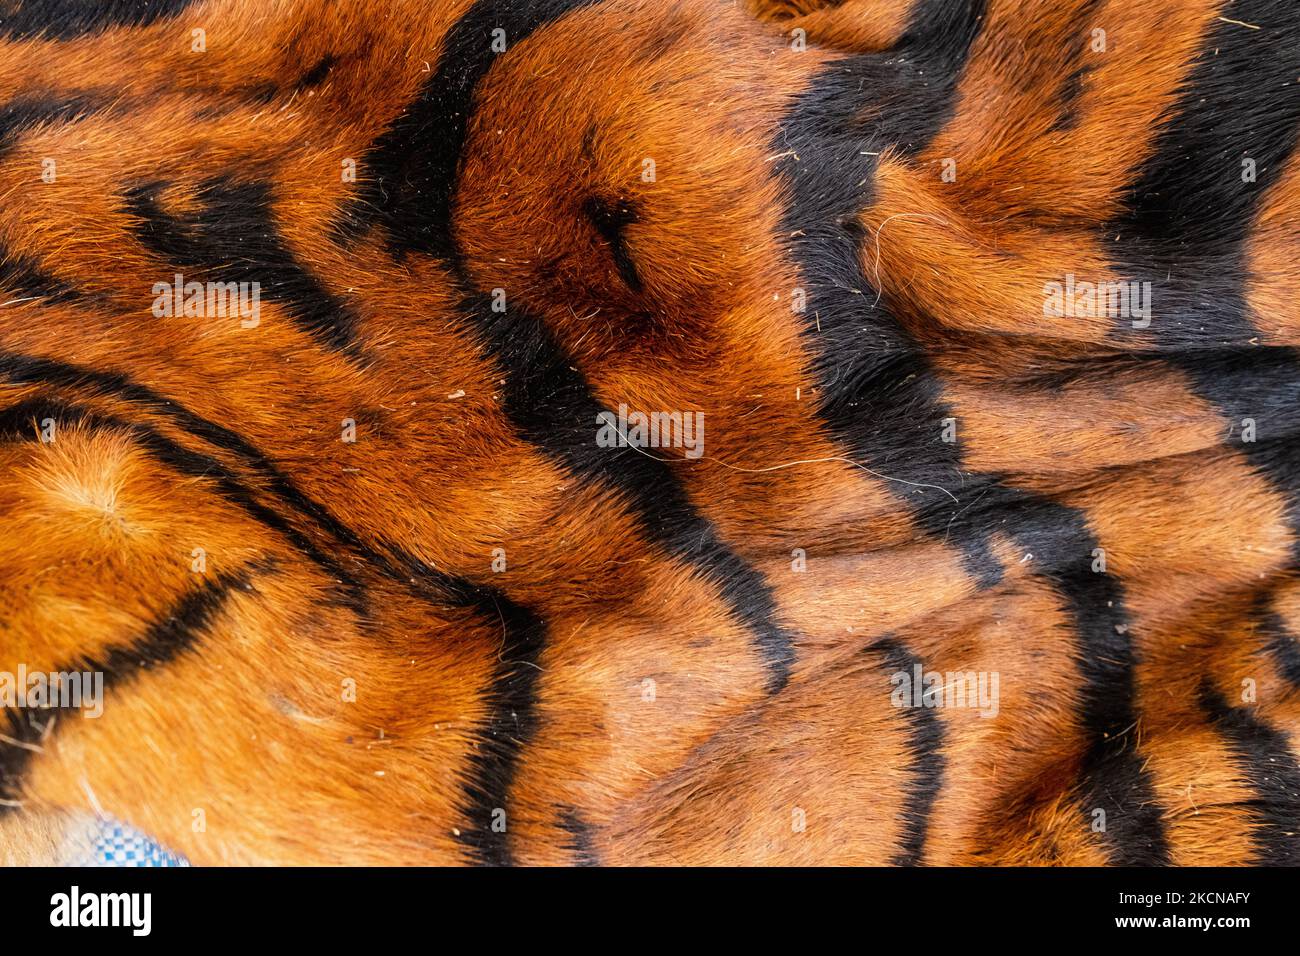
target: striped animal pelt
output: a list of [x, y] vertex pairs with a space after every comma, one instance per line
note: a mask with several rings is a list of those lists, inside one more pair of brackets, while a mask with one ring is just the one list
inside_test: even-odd
[[1300, 353], [1300, 12], [1292, 0], [118, 0], [0, 0], [0, 860], [51, 860], [88, 814], [122, 822], [195, 864], [1300, 864]]

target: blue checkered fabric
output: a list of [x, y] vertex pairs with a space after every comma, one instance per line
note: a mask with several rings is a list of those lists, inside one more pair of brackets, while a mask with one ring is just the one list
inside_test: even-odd
[[130, 826], [111, 819], [98, 820], [91, 850], [87, 859], [75, 861], [74, 865], [94, 867], [181, 867], [191, 865], [184, 858], [166, 850], [142, 832]]

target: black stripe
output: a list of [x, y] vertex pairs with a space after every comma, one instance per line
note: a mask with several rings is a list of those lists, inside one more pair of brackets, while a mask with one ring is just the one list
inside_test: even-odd
[[1251, 835], [1255, 865], [1300, 866], [1300, 769], [1291, 751], [1287, 737], [1248, 708], [1231, 706], [1207, 677], [1201, 681], [1200, 704], [1213, 726], [1223, 737], [1233, 752], [1235, 762], [1255, 796], [1248, 805], [1254, 824]]
[[1108, 572], [1093, 570], [1099, 545], [1083, 512], [1033, 493], [999, 485], [954, 523], [953, 534], [964, 535], [967, 523], [995, 527], [1024, 551], [1023, 568], [1050, 583], [1062, 597], [1076, 635], [1075, 658], [1082, 682], [1078, 697], [1082, 727], [1086, 737], [1079, 787], [1083, 820], [1090, 828], [1096, 808], [1106, 811], [1105, 841], [1111, 862], [1120, 865], [1165, 865], [1170, 859], [1164, 816], [1136, 745], [1136, 663], [1122, 583]]
[[[908, 748], [912, 754], [911, 774], [914, 781], [902, 809], [903, 829], [897, 850], [890, 863], [896, 866], [915, 866], [921, 864], [933, 805], [943, 785], [946, 762], [943, 752], [945, 742], [942, 721], [932, 708], [908, 706], [903, 708], [908, 724]], [[893, 637], [885, 637], [868, 647], [866, 652], [882, 654], [888, 677], [902, 673], [912, 678], [915, 667], [923, 662]], [[885, 692], [887, 699], [893, 692], [887, 682]]]
[[[232, 283], [257, 282], [261, 298], [282, 303], [295, 324], [323, 345], [358, 359], [362, 355], [356, 335], [357, 318], [350, 307], [335, 297], [290, 250], [277, 228], [269, 184], [261, 182], [238, 182], [229, 178], [217, 178], [206, 183], [198, 190], [199, 211], [181, 219], [163, 210], [158, 199], [166, 184], [157, 182], [136, 185], [125, 192], [126, 211], [137, 220], [133, 230], [143, 244], [173, 266], [198, 270], [217, 281]], [[172, 282], [170, 274], [162, 279]]]
[[451, 261], [458, 258], [452, 238], [451, 210], [460, 160], [477, 87], [499, 55], [492, 48], [494, 29], [504, 30], [507, 51], [539, 29], [570, 12], [586, 7], [599, 0], [477, 0], [447, 32], [435, 71], [424, 84], [417, 98], [378, 140], [360, 165], [365, 174], [357, 199], [345, 209], [336, 231], [343, 237], [363, 234], [378, 221], [383, 223], [394, 253], [423, 252]]
[[1076, 27], [1067, 44], [1059, 53], [1063, 58], [1057, 67], [1061, 80], [1058, 90], [1057, 114], [1050, 128], [1050, 132], [1075, 130], [1081, 117], [1081, 101], [1085, 80], [1100, 61], [1088, 48], [1095, 23], [1094, 19], [1106, 0], [1087, 0], [1073, 18]]
[[487, 352], [507, 374], [502, 389], [502, 407], [520, 435], [584, 479], [614, 486], [628, 501], [643, 533], [667, 552], [693, 564], [720, 589], [735, 618], [753, 633], [768, 669], [770, 693], [785, 686], [794, 656], [792, 635], [775, 621], [776, 605], [771, 589], [761, 574], [722, 543], [713, 526], [692, 505], [668, 463], [634, 448], [600, 448], [594, 443], [599, 413], [604, 411], [581, 373], [574, 367], [541, 321], [521, 312], [493, 313], [489, 296], [466, 300], [462, 310]]
[[1300, 691], [1300, 637], [1293, 633], [1272, 605], [1272, 594], [1265, 592], [1260, 595], [1251, 611], [1251, 617], [1255, 624], [1265, 651], [1271, 659], [1280, 677], [1295, 689]]
[[0, 815], [17, 809], [22, 797], [22, 781], [36, 753], [30, 747], [40, 746], [48, 724], [48, 716], [41, 710], [23, 707], [4, 710], [1, 732], [17, 743], [0, 740], [0, 802]]
[[[57, 122], [68, 122], [89, 114], [94, 108], [92, 101], [85, 97], [75, 96], [60, 99], [28, 97], [15, 99], [0, 107], [0, 156], [17, 141], [23, 132], [34, 127]], [[0, 31], [3, 31], [3, 20], [0, 20]]]
[[[523, 749], [534, 738], [538, 724], [536, 703], [537, 687], [541, 672], [538, 661], [545, 644], [546, 624], [534, 613], [495, 590], [485, 593], [505, 630], [491, 686], [485, 696], [490, 715], [470, 756], [464, 811], [469, 824], [458, 837], [477, 863], [494, 867], [513, 864], [509, 841], [508, 801]], [[494, 813], [504, 822], [504, 829], [493, 829]]]
[[112, 28], [149, 26], [163, 19], [177, 16], [191, 5], [192, 0], [66, 0], [10, 0], [0, 12], [0, 34], [11, 39], [22, 40], [37, 37], [54, 40], [70, 40], [99, 33]]
[[106, 686], [118, 686], [144, 670], [170, 663], [183, 653], [193, 649], [234, 590], [254, 591], [253, 578], [276, 571], [274, 558], [268, 558], [236, 571], [217, 575], [186, 595], [162, 618], [154, 622], [141, 637], [127, 645], [112, 648], [97, 662], [93, 662], [80, 668], [104, 672]]
[[[1177, 101], [1157, 137], [1153, 154], [1141, 169], [1120, 225], [1132, 226], [1145, 237], [1160, 239], [1185, 261], [1205, 252], [1215, 256], [1226, 246], [1241, 242], [1248, 234], [1261, 196], [1278, 180], [1296, 145], [1300, 119], [1300, 19], [1291, 0], [1235, 0], [1230, 9], [1231, 18], [1256, 25], [1254, 30], [1218, 18], [1213, 21]], [[1259, 179], [1252, 183], [1242, 181], [1242, 159], [1254, 158]]]
[[[860, 55], [831, 63], [795, 102], [781, 124], [773, 148], [781, 157], [773, 168], [788, 184], [789, 198], [780, 226], [791, 256], [799, 266], [806, 295], [804, 333], [812, 358], [819, 416], [848, 455], [893, 480], [892, 487], [908, 500], [923, 528], [935, 535], [946, 535], [949, 521], [987, 491], [991, 479], [964, 471], [959, 443], [943, 442], [943, 420], [954, 416], [926, 359], [874, 288], [862, 265], [864, 234], [857, 215], [872, 203], [878, 153], [890, 146], [910, 155], [924, 148], [948, 120], [963, 66], [983, 16], [983, 3], [921, 2], [896, 50]], [[968, 571], [983, 587], [998, 582], [1002, 569], [989, 549], [987, 532], [976, 531], [960, 542]]]
[[[1068, 533], [1080, 553], [1073, 563], [1056, 568], [1052, 574], [1067, 602], [1078, 636], [1077, 659], [1084, 683], [1081, 690], [1083, 727], [1088, 741], [1081, 766], [1080, 803], [1086, 825], [1092, 825], [1094, 809], [1105, 809], [1105, 839], [1111, 864], [1133, 866], [1166, 865], [1171, 861], [1164, 815], [1142, 755], [1137, 750], [1137, 714], [1135, 702], [1135, 660], [1121, 585], [1112, 575], [1091, 571], [1091, 551], [1096, 542], [1083, 526]], [[1063, 519], [1084, 522], [1079, 513], [1061, 508]]]
[[[958, 84], [973, 46], [982, 28], [988, 0], [918, 0], [910, 14], [909, 24], [890, 55], [893, 68], [901, 72], [885, 101], [875, 100], [884, 110], [887, 125], [881, 132], [908, 154], [920, 151], [948, 121], [956, 104]], [[906, 130], [913, 135], [896, 135], [898, 130]], [[914, 113], [909, 117], [898, 115], [905, 112]], [[878, 59], [881, 54], [867, 55]]]
[[[20, 299], [42, 299], [47, 304], [63, 304], [79, 301], [83, 295], [70, 284], [46, 271], [36, 263], [25, 257], [14, 254], [0, 243], [0, 287]], [[0, 294], [0, 299], [8, 297]]]
[[299, 91], [316, 87], [324, 82], [338, 62], [338, 57], [333, 54], [326, 54], [308, 71], [296, 82], [295, 89]]
[[608, 200], [592, 196], [583, 204], [583, 210], [608, 246], [618, 273], [630, 290], [634, 292], [642, 292], [642, 284], [636, 264], [627, 247], [625, 235], [626, 227], [638, 221], [637, 210], [626, 199]]
[[[156, 620], [137, 638], [125, 645], [108, 648], [100, 658], [81, 659], [55, 668], [55, 672], [99, 672], [103, 674], [104, 692], [128, 682], [142, 670], [165, 665], [196, 646], [235, 590], [253, 591], [253, 577], [274, 570], [274, 563], [268, 560], [204, 580], [199, 587], [187, 593], [165, 614]], [[0, 799], [20, 801], [23, 777], [35, 753], [28, 748], [0, 741]], [[45, 732], [50, 711], [26, 707], [5, 710], [5, 735], [27, 744], [39, 744]], [[14, 808], [0, 803], [0, 813]]]
[[558, 826], [570, 836], [565, 848], [572, 854], [572, 866], [600, 866], [600, 860], [594, 849], [591, 828], [576, 808], [572, 807], [561, 808]]
[[310, 519], [333, 538], [362, 554], [394, 580], [408, 584], [412, 575], [432, 573], [432, 569], [390, 545], [383, 546], [393, 554], [393, 561], [375, 551], [359, 535], [322, 505], [301, 491], [292, 480], [253, 445], [236, 432], [200, 416], [184, 405], [117, 372], [92, 369], [50, 359], [0, 352], [0, 375], [12, 382], [24, 384], [43, 384], [118, 399], [141, 407], [166, 418], [191, 435], [217, 448], [235, 455], [256, 471], [266, 482], [268, 492], [287, 507]]

